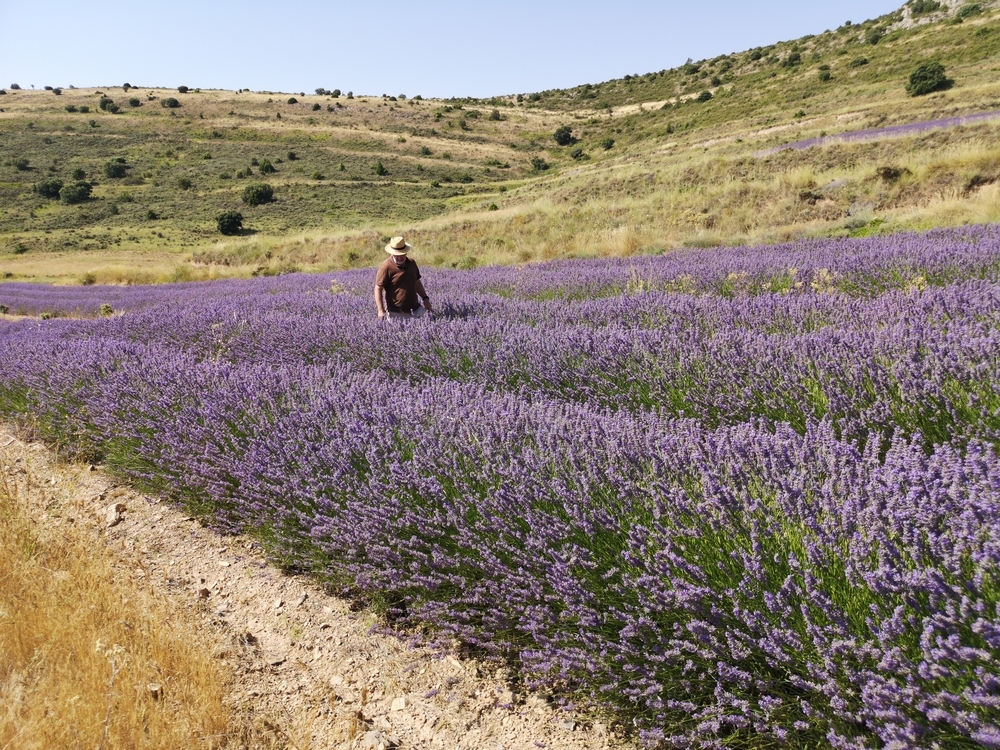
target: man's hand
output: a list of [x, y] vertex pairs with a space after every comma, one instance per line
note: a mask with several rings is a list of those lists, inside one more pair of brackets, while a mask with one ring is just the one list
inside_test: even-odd
[[386, 319], [386, 315], [383, 311], [379, 311], [377, 315], [377, 316], [380, 322]]
[[423, 305], [428, 313], [433, 313], [433, 310], [431, 302], [429, 298], [425, 298], [423, 301]]

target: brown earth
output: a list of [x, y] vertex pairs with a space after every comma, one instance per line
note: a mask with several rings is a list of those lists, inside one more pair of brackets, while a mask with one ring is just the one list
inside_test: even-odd
[[376, 617], [324, 592], [320, 586], [306, 578], [286, 575], [267, 562], [256, 542], [240, 537], [222, 537], [163, 500], [147, 497], [121, 485], [95, 467], [65, 463], [42, 444], [23, 441], [15, 429], [0, 425], [0, 466], [8, 480], [27, 493], [37, 523], [83, 527], [116, 555], [128, 586], [148, 587], [175, 600], [194, 621], [206, 647], [232, 674], [228, 701], [238, 724], [229, 746], [308, 748], [464, 748], [480, 750], [603, 749], [624, 744], [606, 724], [559, 710], [547, 695], [518, 691], [507, 670], [424, 648], [410, 648], [398, 638], [372, 632]]

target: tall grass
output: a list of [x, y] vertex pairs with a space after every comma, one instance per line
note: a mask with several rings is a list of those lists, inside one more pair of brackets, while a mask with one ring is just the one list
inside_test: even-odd
[[[115, 558], [94, 540], [92, 533], [67, 519], [56, 526], [39, 523], [38, 510], [30, 504], [26, 485], [0, 473], [0, 749], [9, 750], [76, 748], [107, 750], [142, 748], [217, 748], [226, 745], [228, 712], [223, 700], [226, 676], [205, 648], [206, 638], [178, 609], [162, 598], [130, 583]], [[2, 464], [11, 459], [0, 453]]]

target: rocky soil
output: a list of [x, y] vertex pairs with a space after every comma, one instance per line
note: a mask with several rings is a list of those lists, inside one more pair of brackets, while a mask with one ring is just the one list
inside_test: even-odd
[[221, 537], [184, 512], [159, 499], [147, 497], [119, 484], [95, 467], [63, 463], [42, 444], [23, 442], [12, 427], [0, 425], [0, 469], [29, 497], [38, 523], [82, 525], [92, 530], [95, 540], [113, 549], [135, 585], [153, 587], [178, 601], [197, 619], [207, 647], [233, 672], [231, 700], [235, 715], [254, 728], [252, 744], [314, 750], [321, 748], [452, 748], [498, 750], [549, 748], [595, 750], [622, 745], [606, 725], [560, 711], [545, 695], [518, 692], [505, 670], [424, 648], [412, 649], [397, 638], [373, 632], [374, 616], [326, 593], [310, 579], [285, 575], [267, 562], [256, 542], [240, 537]]

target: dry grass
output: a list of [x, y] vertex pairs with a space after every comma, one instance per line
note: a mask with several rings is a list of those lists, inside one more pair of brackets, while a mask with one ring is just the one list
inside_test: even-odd
[[0, 750], [31, 750], [47, 748], [125, 749], [140, 748], [213, 748], [225, 745], [229, 715], [223, 700], [226, 676], [206, 651], [206, 641], [174, 606], [149, 591], [131, 584], [102, 545], [95, 545], [93, 533], [65, 519], [56, 526], [39, 524], [26, 498], [24, 485], [18, 486], [6, 472], [0, 476]]

